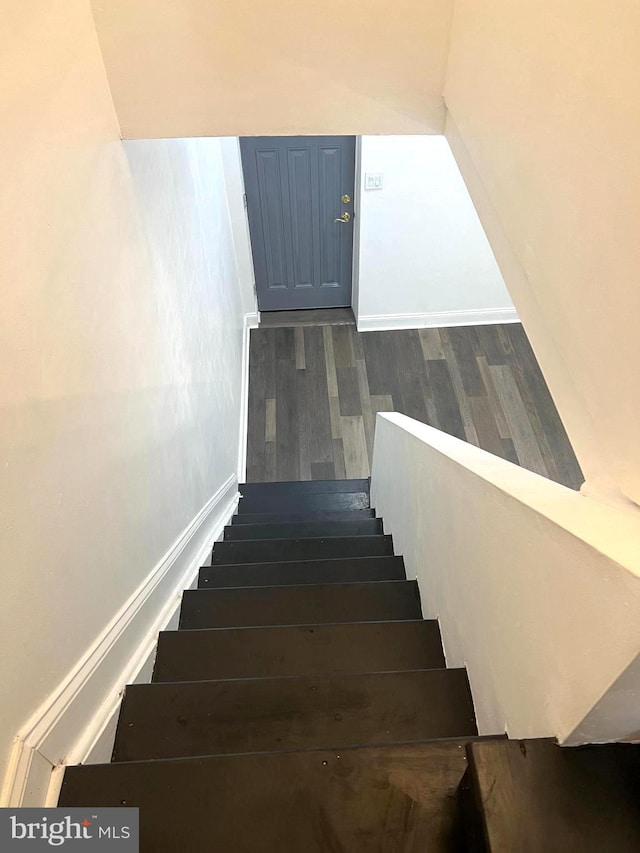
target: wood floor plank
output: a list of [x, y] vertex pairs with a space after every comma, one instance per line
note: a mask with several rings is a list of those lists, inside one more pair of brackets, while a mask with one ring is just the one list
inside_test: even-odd
[[372, 408], [365, 361], [362, 359], [357, 359], [356, 364], [357, 379], [367, 447], [367, 452], [370, 463], [372, 459], [375, 425], [375, 418]]
[[483, 325], [477, 327], [476, 334], [480, 344], [480, 347], [486, 360], [489, 365], [501, 365], [505, 363], [505, 356], [498, 333], [498, 329], [497, 325]]
[[510, 438], [503, 438], [501, 440], [504, 452], [503, 457], [514, 464], [519, 465], [521, 464], [517, 454], [513, 440]]
[[464, 393], [469, 396], [481, 396], [484, 392], [484, 387], [477, 363], [474, 345], [471, 340], [475, 337], [475, 331], [473, 327], [454, 327], [446, 329], [442, 329], [440, 334], [443, 342], [443, 348], [449, 362], [450, 361], [448, 349], [449, 344], [457, 364], [464, 389]]
[[320, 465], [333, 466], [333, 456], [331, 416], [327, 383], [327, 373], [323, 334], [323, 330], [319, 327], [306, 327], [305, 334], [307, 393], [307, 405], [311, 427], [310, 442], [311, 463], [317, 464], [315, 470], [320, 470]]
[[445, 357], [438, 328], [419, 329], [419, 334], [424, 360], [433, 360], [444, 359]]
[[315, 480], [332, 479], [336, 479], [335, 466], [333, 460], [333, 451], [332, 453], [331, 459], [321, 462], [312, 462], [310, 468], [310, 479]]
[[372, 395], [370, 396], [372, 410], [374, 415], [378, 412], [394, 412], [392, 395]]
[[361, 335], [369, 383], [370, 393], [377, 396], [386, 395], [391, 395], [395, 385], [397, 391], [397, 373], [394, 379], [394, 354], [390, 334], [385, 332], [368, 332]]
[[508, 366], [495, 365], [490, 367], [496, 390], [501, 402], [512, 436], [515, 448], [521, 465], [526, 468], [547, 477], [548, 472], [544, 463], [540, 450], [511, 370]]
[[339, 400], [338, 396], [331, 396], [329, 399], [329, 403], [331, 426], [331, 431], [332, 439], [342, 439], [342, 430], [340, 408]]
[[299, 400], [296, 391], [297, 386], [295, 364], [293, 360], [280, 360], [278, 364], [276, 380], [276, 420], [277, 428], [276, 451], [276, 472], [278, 480], [298, 480], [300, 475], [297, 425]]
[[252, 480], [261, 481], [265, 478], [265, 445], [266, 419], [265, 374], [271, 362], [267, 348], [268, 342], [268, 336], [259, 334], [253, 329], [250, 334], [248, 422], [247, 451], [247, 474]]
[[333, 348], [336, 368], [355, 367], [355, 355], [351, 333], [349, 327], [343, 326], [335, 326], [331, 328], [333, 340]]
[[276, 441], [265, 442], [264, 451], [264, 476], [258, 480], [253, 481], [256, 482], [260, 482], [264, 481], [271, 482], [277, 480], [276, 455]]
[[343, 442], [341, 438], [334, 438], [332, 443], [333, 445], [333, 451], [334, 479], [347, 479]]
[[401, 401], [400, 411], [408, 416], [424, 422], [428, 419], [427, 414], [427, 401], [431, 396], [431, 391], [426, 374], [422, 348], [418, 330], [409, 330], [405, 332], [399, 331], [390, 333], [394, 346], [394, 360], [400, 393]]
[[434, 402], [436, 406], [442, 429], [450, 434], [466, 441], [466, 435], [462, 418], [453, 386], [447, 360], [432, 360], [425, 362], [429, 381], [432, 391]]
[[304, 327], [297, 327], [294, 329], [295, 339], [295, 355], [296, 369], [300, 370], [304, 370], [306, 366], [305, 361]]
[[366, 477], [370, 476], [370, 471], [363, 420], [362, 416], [342, 417], [342, 428], [346, 475], [347, 479]]
[[[466, 440], [476, 446], [480, 445], [467, 392], [465, 388], [465, 382], [462, 376], [462, 368], [451, 341], [451, 336], [448, 334], [441, 337], [442, 345], [451, 378], [452, 383], [464, 427]], [[480, 376], [480, 387], [476, 382], [468, 383], [480, 391], [480, 397], [484, 387]], [[465, 353], [465, 358], [474, 357], [470, 355], [470, 347]], [[466, 362], [463, 369], [467, 369]], [[446, 332], [454, 331], [450, 329]]]
[[440, 419], [438, 413], [437, 408], [433, 399], [430, 398], [426, 400], [427, 416], [427, 423], [431, 426], [441, 430], [441, 426]]
[[357, 370], [355, 364], [353, 366], [336, 368], [338, 387], [340, 412], [341, 416], [362, 416], [362, 410], [358, 380]]
[[469, 398], [469, 404], [475, 427], [479, 446], [485, 450], [498, 456], [504, 457], [504, 449], [500, 435], [493, 415], [488, 397], [487, 396]]
[[272, 442], [276, 440], [276, 399], [265, 399], [265, 442]]
[[264, 390], [265, 398], [275, 398], [276, 394], [276, 384], [275, 380], [276, 366], [276, 356], [275, 352], [277, 331], [273, 330], [268, 330], [261, 332], [252, 329], [251, 334], [264, 338], [264, 349], [263, 356], [264, 362], [262, 370], [262, 379], [264, 383]]
[[531, 393], [519, 363], [514, 363], [509, 366], [519, 392], [543, 459], [549, 478], [558, 481], [560, 474], [554, 454], [551, 449], [547, 434], [540, 419], [540, 414]]
[[493, 379], [486, 356], [476, 358], [490, 404], [492, 413], [496, 421], [499, 434], [502, 439], [506, 439], [511, 437], [510, 431], [504, 413], [500, 399], [496, 391]]
[[299, 463], [299, 480], [313, 480], [311, 450], [311, 436], [313, 425], [313, 417], [309, 409], [309, 391], [308, 387], [309, 379], [306, 371], [296, 370], [296, 374], [298, 402], [297, 409], [297, 443]]
[[338, 398], [338, 390], [333, 340], [331, 327], [325, 326], [323, 329], [323, 340], [328, 393], [330, 397]]

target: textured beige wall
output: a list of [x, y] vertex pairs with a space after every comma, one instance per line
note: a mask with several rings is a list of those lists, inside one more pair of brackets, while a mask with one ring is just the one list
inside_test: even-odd
[[444, 123], [442, 92], [452, 0], [400, 0], [392, 5], [384, 0], [306, 2], [239, 0], [91, 0], [115, 106], [125, 138], [170, 136], [399, 133], [443, 133]]
[[4, 759], [12, 737], [58, 684], [218, 488], [236, 472], [240, 416], [242, 304], [233, 247], [219, 140], [181, 140], [121, 143], [89, 5], [83, 0], [4, 2], [0, 35], [0, 258], [0, 487], [1, 645], [0, 762]]
[[640, 338], [637, 321], [640, 314], [640, 161], [638, 154], [640, 119], [640, 4], [626, 0], [613, 9], [598, 0], [562, 4], [549, 0], [456, 0], [445, 94], [451, 117], [448, 134], [497, 254], [513, 299], [529, 334], [585, 472], [589, 487], [614, 496], [616, 488], [638, 504], [640, 500]]

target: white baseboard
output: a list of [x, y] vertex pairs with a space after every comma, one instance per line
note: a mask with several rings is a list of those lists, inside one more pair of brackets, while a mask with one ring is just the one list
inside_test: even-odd
[[260, 313], [256, 312], [245, 313], [243, 323], [242, 354], [241, 379], [241, 403], [237, 475], [237, 479], [239, 483], [245, 482], [246, 476], [246, 462], [248, 431], [248, 412], [249, 378], [250, 329], [259, 327]]
[[362, 315], [357, 318], [357, 328], [359, 332], [459, 326], [510, 323], [520, 322], [518, 315], [515, 308], [495, 308], [493, 309], [474, 309], [461, 311], [435, 312], [416, 314], [400, 314]]
[[56, 805], [64, 765], [84, 762], [116, 711], [125, 685], [134, 681], [153, 653], [158, 634], [169, 622], [179, 604], [183, 590], [189, 586], [223, 528], [236, 509], [238, 498], [237, 480], [234, 473], [222, 485], [178, 537], [168, 551], [128, 599], [58, 687], [39, 708], [15, 738], [0, 796], [0, 806], [8, 807]]

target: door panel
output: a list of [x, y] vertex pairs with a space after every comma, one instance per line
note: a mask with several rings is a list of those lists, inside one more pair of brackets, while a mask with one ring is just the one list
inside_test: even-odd
[[[321, 137], [253, 137], [240, 139], [259, 308], [263, 310], [291, 310], [305, 308], [350, 306], [351, 302], [355, 137]], [[346, 212], [351, 219], [347, 223], [335, 221]], [[348, 204], [341, 201], [343, 194], [350, 197]]]

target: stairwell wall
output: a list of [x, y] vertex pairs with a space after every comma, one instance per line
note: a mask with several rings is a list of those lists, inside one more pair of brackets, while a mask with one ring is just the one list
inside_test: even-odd
[[397, 0], [392, 10], [386, 0], [304, 2], [233, 0], [92, 0], [97, 29], [123, 134], [126, 138], [217, 135], [277, 135], [391, 133], [442, 133], [444, 126], [443, 84], [453, 0]]
[[618, 3], [614, 10], [597, 0], [562, 4], [549, 0], [456, 0], [444, 96], [449, 111], [447, 134], [505, 278], [586, 477], [588, 492], [640, 502], [640, 385], [638, 381], [640, 290], [637, 284], [640, 261], [640, 158], [636, 155], [640, 127], [640, 6], [633, 2]]
[[[360, 169], [356, 218], [360, 236], [355, 242], [357, 278], [357, 295], [353, 307], [359, 330], [512, 322], [518, 318], [487, 239], [446, 139], [436, 135], [364, 136], [360, 138]], [[382, 177], [382, 190], [366, 189], [367, 173], [379, 173]]]
[[84, 0], [26, 3], [14, 0], [4, 5], [0, 42], [0, 244], [2, 297], [0, 379], [0, 563], [2, 567], [0, 753], [6, 771], [2, 802], [42, 803], [50, 769], [63, 760], [81, 760], [74, 743], [90, 720], [98, 731], [103, 706], [118, 695], [124, 671], [138, 654], [142, 665], [157, 623], [175, 609], [177, 592], [234, 506], [240, 431], [244, 316], [254, 303], [249, 280], [239, 272], [234, 243], [243, 238], [231, 222], [226, 180], [234, 183], [232, 155], [218, 139], [122, 142], [89, 6]]

